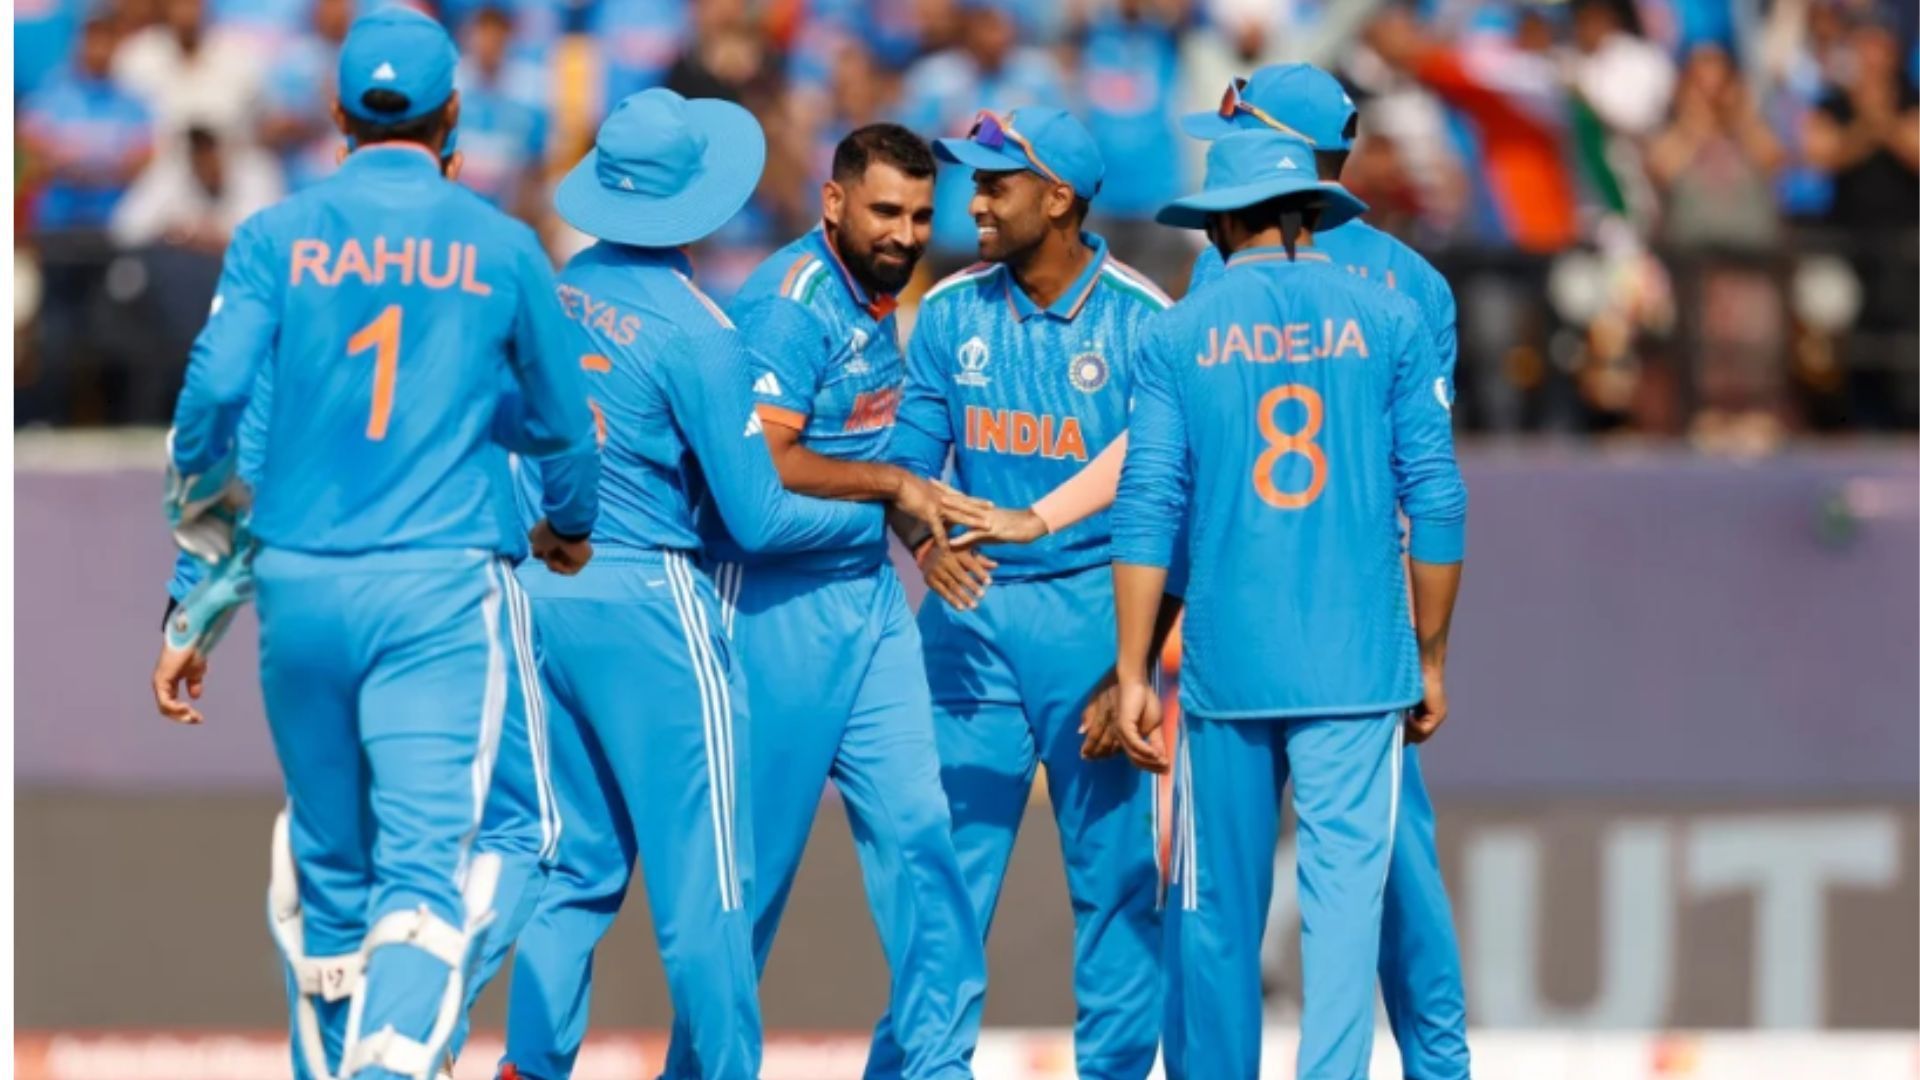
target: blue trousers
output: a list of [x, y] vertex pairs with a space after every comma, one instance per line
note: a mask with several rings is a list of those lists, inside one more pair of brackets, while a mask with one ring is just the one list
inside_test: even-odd
[[1154, 802], [1150, 777], [1121, 758], [1083, 761], [1077, 729], [1089, 693], [1114, 662], [1111, 578], [1105, 566], [1039, 581], [997, 581], [974, 612], [959, 612], [929, 596], [919, 614], [932, 693], [942, 781], [952, 811], [954, 844], [975, 914], [983, 931], [989, 928], [1037, 767], [1043, 764], [1061, 842], [1075, 925], [1076, 1058], [1079, 1076], [1092, 1080], [1140, 1080], [1152, 1070], [1160, 1035], [1162, 991]]
[[507, 1057], [528, 1080], [559, 1080], [570, 1075], [586, 1029], [594, 948], [617, 915], [638, 857], [673, 1005], [688, 1030], [684, 1051], [691, 1074], [712, 1080], [758, 1076], [761, 1036], [750, 907], [754, 854], [751, 830], [742, 826], [751, 810], [746, 686], [720, 625], [717, 601], [709, 581], [683, 554], [602, 549], [580, 575], [562, 578], [531, 562], [519, 571], [532, 603], [540, 674], [548, 715], [555, 796], [564, 825], [552, 867], [518, 942], [509, 1005]]
[[1259, 1074], [1262, 1010], [1259, 948], [1271, 896], [1282, 790], [1291, 778], [1296, 816], [1304, 1000], [1297, 1073], [1301, 1080], [1363, 1080], [1370, 1073], [1375, 981], [1382, 945], [1382, 914], [1399, 802], [1403, 717], [1397, 712], [1371, 717], [1220, 721], [1185, 715], [1175, 758], [1173, 840], [1165, 942], [1168, 972], [1165, 1048], [1169, 1080], [1251, 1080]]
[[1459, 949], [1449, 900], [1440, 869], [1436, 845], [1434, 810], [1422, 777], [1418, 748], [1408, 744], [1402, 752], [1400, 799], [1383, 910], [1379, 977], [1391, 1028], [1402, 1059], [1403, 1075], [1410, 1080], [1469, 1080], [1470, 1062], [1466, 1031], [1466, 1007]]
[[[471, 843], [482, 814], [511, 677], [503, 584], [505, 564], [485, 552], [424, 549], [332, 558], [270, 549], [256, 558], [264, 702], [288, 794], [285, 839], [293, 882], [277, 866], [269, 911], [293, 910], [298, 929], [282, 940], [292, 992], [295, 1076], [312, 1077], [315, 1052], [327, 1072], [372, 1079], [420, 1074], [387, 1054], [360, 1068], [341, 1059], [357, 1045], [405, 1040], [404, 1058], [432, 1062], [444, 1051], [463, 1001], [473, 942], [489, 913], [469, 910], [465, 896]], [[403, 922], [416, 930], [370, 948], [356, 985], [351, 955]], [[321, 996], [316, 1033], [301, 1023], [302, 1008]], [[282, 884], [298, 906], [279, 900]]]
[[[867, 1069], [868, 1077], [968, 1078], [984, 994], [985, 970], [982, 940], [954, 852], [948, 807], [940, 786], [932, 717], [919, 640], [902, 587], [890, 566], [845, 578], [728, 563], [716, 571], [734, 640], [744, 659], [750, 696], [767, 722], [752, 726], [756, 875], [754, 947], [764, 968], [825, 786], [831, 780], [843, 797], [875, 923], [891, 969], [890, 1004], [902, 1020], [903, 1038], [878, 1042]], [[669, 1076], [694, 1076], [670, 1053]]]

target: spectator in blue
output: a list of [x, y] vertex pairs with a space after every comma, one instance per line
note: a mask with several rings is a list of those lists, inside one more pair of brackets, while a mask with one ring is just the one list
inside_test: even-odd
[[16, 101], [23, 101], [61, 68], [72, 47], [81, 8], [80, 0], [17, 0], [14, 6], [14, 63], [13, 86]]
[[118, 201], [150, 161], [153, 150], [153, 121], [145, 105], [110, 79], [111, 65], [120, 39], [117, 24], [105, 13], [94, 13], [83, 27], [73, 67], [50, 78], [25, 104], [19, 123], [32, 177], [46, 179], [33, 220], [35, 233], [104, 229]]
[[109, 75], [120, 38], [118, 26], [105, 11], [94, 11], [82, 27], [72, 67], [51, 76], [25, 103], [18, 119], [25, 160], [20, 187], [39, 190], [29, 227], [40, 265], [44, 300], [38, 315], [34, 362], [16, 373], [16, 423], [69, 420], [76, 385], [95, 385], [100, 350], [89, 336], [89, 313], [99, 292], [111, 251], [105, 230], [120, 199], [153, 158], [153, 121], [143, 103], [114, 84]]
[[[980, 109], [1005, 114], [1021, 106], [1060, 103], [1067, 99], [1064, 79], [1052, 57], [1043, 50], [1017, 46], [1017, 0], [956, 0], [959, 15], [958, 46], [925, 58], [907, 73], [899, 121], [927, 138], [966, 135]], [[974, 261], [978, 250], [975, 227], [968, 209], [974, 191], [970, 168], [942, 164], [936, 179], [934, 222], [929, 264], [936, 277]]]
[[354, 0], [314, 0], [309, 31], [290, 44], [275, 60], [264, 77], [262, 111], [257, 131], [260, 144], [278, 157], [287, 191], [298, 191], [334, 172], [344, 143], [331, 114], [339, 50], [355, 14]]
[[511, 73], [510, 50], [514, 33], [515, 13], [504, 5], [494, 4], [477, 9], [467, 23], [458, 80], [460, 94], [459, 145], [465, 159], [459, 180], [501, 209], [531, 223], [539, 221], [544, 206], [543, 171], [549, 121], [545, 110], [529, 100], [525, 90], [516, 92]]
[[267, 55], [284, 48], [302, 34], [308, 19], [311, 0], [209, 0], [207, 21], [229, 31], [244, 35]]
[[1078, 51], [1076, 111], [1084, 118], [1109, 168], [1090, 228], [1107, 238], [1115, 256], [1137, 267], [1164, 287], [1182, 277], [1194, 253], [1180, 232], [1157, 226], [1152, 219], [1159, 208], [1189, 190], [1182, 173], [1186, 157], [1175, 124], [1175, 104], [1180, 84], [1180, 36], [1189, 21], [1189, 0], [1105, 0], [1076, 32]]
[[687, 0], [598, 0], [590, 17], [590, 33], [598, 45], [605, 75], [604, 102], [609, 106], [633, 93], [664, 84], [666, 74], [688, 42], [690, 22]]

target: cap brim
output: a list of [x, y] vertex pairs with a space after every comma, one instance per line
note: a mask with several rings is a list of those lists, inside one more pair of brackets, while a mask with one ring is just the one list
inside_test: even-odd
[[978, 171], [997, 172], [1033, 171], [1029, 162], [1023, 157], [996, 150], [965, 138], [945, 138], [934, 141], [934, 155], [943, 161], [964, 166]]
[[1158, 223], [1178, 228], [1203, 229], [1210, 215], [1242, 209], [1285, 195], [1312, 193], [1321, 196], [1322, 213], [1318, 227], [1323, 230], [1334, 228], [1363, 214], [1367, 208], [1363, 202], [1338, 185], [1287, 180], [1279, 180], [1200, 192], [1177, 200], [1163, 207], [1154, 217]]
[[1211, 141], [1243, 129], [1237, 126], [1232, 120], [1222, 117], [1216, 112], [1194, 112], [1182, 116], [1179, 121], [1179, 125], [1183, 132], [1189, 136], [1200, 140]]
[[744, 107], [712, 98], [686, 101], [687, 120], [704, 134], [707, 143], [698, 171], [682, 190], [664, 196], [607, 188], [598, 181], [598, 150], [591, 151], [563, 179], [554, 196], [556, 209], [571, 226], [598, 239], [635, 246], [665, 248], [692, 243], [712, 234], [739, 212], [756, 189], [766, 163], [766, 142], [758, 121]]

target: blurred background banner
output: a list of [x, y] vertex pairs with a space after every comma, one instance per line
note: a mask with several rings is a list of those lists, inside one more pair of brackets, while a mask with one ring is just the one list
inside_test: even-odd
[[[1272, 61], [1311, 60], [1337, 73], [1360, 107], [1360, 136], [1342, 179], [1373, 206], [1368, 218], [1431, 258], [1455, 289], [1461, 342], [1455, 415], [1473, 504], [1470, 566], [1451, 656], [1454, 719], [1424, 756], [1463, 945], [1480, 1078], [1920, 1079], [1920, 457], [1920, 8], [1900, 0], [421, 0], [462, 42], [462, 183], [537, 228], [557, 261], [584, 244], [551, 213], [551, 185], [579, 158], [610, 103], [652, 85], [742, 102], [769, 133], [769, 168], [749, 207], [694, 253], [702, 285], [724, 300], [767, 253], [813, 225], [834, 142], [860, 124], [892, 118], [930, 137], [962, 134], [978, 109], [1062, 103], [1086, 120], [1108, 162], [1092, 222], [1122, 258], [1179, 295], [1198, 241], [1150, 222], [1159, 204], [1198, 185], [1202, 146], [1178, 135], [1178, 114], [1217, 107], [1229, 79]], [[278, 966], [259, 916], [278, 780], [259, 703], [256, 624], [245, 614], [214, 659], [203, 729], [176, 730], [155, 717], [148, 689], [172, 550], [158, 516], [160, 441], [230, 233], [251, 212], [331, 173], [341, 145], [328, 117], [338, 46], [352, 17], [383, 0], [22, 0], [14, 6], [16, 562], [17, 1075], [38, 1080], [252, 1080], [284, 1074]], [[767, 972], [768, 1077], [854, 1076], [886, 985], [846, 828], [822, 814], [784, 937]], [[998, 1080], [1067, 1075], [1071, 922], [1049, 815], [1028, 814], [996, 928], [980, 1075]], [[583, 1078], [642, 1075], [670, 1018], [643, 909], [609, 938]], [[1282, 884], [1266, 946], [1270, 1070], [1289, 1070], [1299, 987], [1291, 890]], [[903, 333], [926, 286], [975, 258], [964, 173], [941, 175], [933, 245], [902, 305]], [[477, 1018], [498, 1029], [497, 990]], [[1395, 1075], [1384, 1039], [1375, 1074]]]

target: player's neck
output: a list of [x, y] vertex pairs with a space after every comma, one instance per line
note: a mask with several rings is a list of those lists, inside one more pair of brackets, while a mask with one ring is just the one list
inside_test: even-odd
[[[1285, 248], [1285, 238], [1282, 230], [1278, 227], [1272, 227], [1248, 234], [1237, 243], [1232, 245], [1231, 255], [1262, 248]], [[1297, 232], [1294, 245], [1296, 251], [1314, 247], [1314, 235], [1312, 230], [1303, 227]]]
[[1083, 240], [1078, 227], [1070, 230], [1052, 230], [1026, 258], [1009, 266], [1017, 284], [1037, 308], [1047, 309], [1060, 298], [1084, 272], [1094, 256], [1093, 250]]

